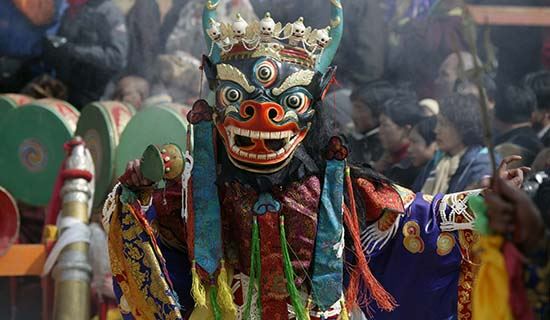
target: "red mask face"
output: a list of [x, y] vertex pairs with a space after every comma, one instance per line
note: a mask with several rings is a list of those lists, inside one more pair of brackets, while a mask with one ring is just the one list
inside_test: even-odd
[[314, 80], [314, 71], [264, 58], [231, 64], [223, 64], [217, 65], [216, 107], [214, 109], [214, 120], [219, 134], [223, 140], [227, 154], [234, 165], [245, 170], [258, 173], [269, 173], [278, 171], [288, 164], [297, 148], [306, 136], [315, 112], [313, 105], [313, 97], [308, 89]]

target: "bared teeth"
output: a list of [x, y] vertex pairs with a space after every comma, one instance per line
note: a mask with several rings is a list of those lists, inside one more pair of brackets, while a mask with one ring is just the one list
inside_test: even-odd
[[257, 139], [275, 139], [290, 138], [295, 134], [289, 130], [285, 131], [267, 132], [250, 130], [248, 129], [242, 129], [234, 126], [230, 126], [225, 129], [229, 133], [227, 134], [239, 135], [250, 138]]
[[[295, 143], [298, 137], [294, 132], [289, 130], [285, 131], [271, 132], [265, 132], [239, 128], [234, 126], [227, 126], [226, 130], [228, 137], [229, 150], [235, 155], [253, 160], [271, 160], [277, 158], [290, 151]], [[254, 139], [284, 139], [285, 145], [277, 151], [266, 154], [260, 154], [248, 152], [243, 150], [237, 145], [235, 140], [236, 136], [237, 135]]]

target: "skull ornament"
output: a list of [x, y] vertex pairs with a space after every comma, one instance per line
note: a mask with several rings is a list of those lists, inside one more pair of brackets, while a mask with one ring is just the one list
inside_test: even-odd
[[246, 33], [246, 30], [248, 26], [248, 23], [244, 20], [240, 14], [237, 14], [236, 19], [232, 24], [233, 38], [238, 41], [243, 39]]
[[315, 44], [321, 48], [326, 48], [332, 39], [331, 40], [330, 33], [330, 27], [326, 27], [328, 28], [317, 30], [316, 30], [314, 35], [315, 43]]
[[305, 39], [306, 29], [305, 25], [304, 24], [304, 19], [305, 18], [301, 17], [291, 25], [292, 30], [291, 34], [289, 38], [289, 43], [292, 45], [298, 45]]
[[275, 22], [271, 17], [270, 13], [268, 12], [260, 22], [260, 35], [263, 39], [263, 37], [267, 37], [268, 39], [274, 35], [275, 27]]
[[210, 28], [207, 29], [207, 33], [210, 38], [215, 42], [217, 42], [221, 40], [222, 36], [221, 28], [221, 24], [213, 19], [210, 19]]

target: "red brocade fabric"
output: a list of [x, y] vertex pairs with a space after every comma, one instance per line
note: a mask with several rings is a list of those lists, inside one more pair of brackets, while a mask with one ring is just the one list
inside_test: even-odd
[[156, 233], [165, 245], [184, 251], [186, 248], [186, 231], [185, 224], [181, 216], [181, 183], [177, 183], [167, 187], [166, 190], [154, 193], [152, 202], [156, 211], [156, 218], [153, 224]]
[[[283, 190], [278, 188], [272, 191], [273, 197], [281, 203], [281, 213], [285, 218], [286, 234], [293, 266], [296, 274], [296, 282], [299, 287], [303, 282], [311, 264], [317, 227], [317, 214], [321, 190], [319, 178], [313, 176], [291, 184]], [[237, 270], [249, 274], [253, 206], [258, 198], [257, 192], [250, 187], [244, 186], [238, 183], [230, 183], [222, 186], [222, 218], [224, 237], [224, 247], [226, 259]], [[277, 231], [269, 241], [280, 243], [279, 235]], [[264, 243], [265, 238], [261, 238], [261, 249]], [[281, 255], [281, 251], [279, 250], [274, 254]], [[278, 229], [278, 220], [274, 222]]]
[[288, 295], [286, 287], [286, 280], [284, 275], [281, 243], [279, 239], [279, 216], [277, 213], [269, 212], [265, 214], [258, 216], [259, 231], [260, 239], [260, 250], [261, 268], [260, 285], [262, 312], [262, 319], [284, 320], [288, 319], [287, 299]]
[[378, 188], [375, 188], [374, 184], [366, 179], [360, 178], [355, 180], [360, 189], [360, 193], [366, 204], [366, 218], [368, 222], [370, 222], [378, 220], [384, 211], [388, 210], [396, 212], [404, 212], [404, 207], [403, 202], [398, 192], [390, 185], [384, 185]]

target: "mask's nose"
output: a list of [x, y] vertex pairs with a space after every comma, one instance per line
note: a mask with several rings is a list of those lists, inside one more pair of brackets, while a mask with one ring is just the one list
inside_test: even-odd
[[241, 116], [249, 121], [264, 123], [268, 122], [275, 123], [279, 122], [283, 119], [284, 115], [284, 109], [278, 104], [271, 102], [267, 102], [259, 103], [255, 101], [249, 100], [243, 102], [240, 107], [240, 112]]

